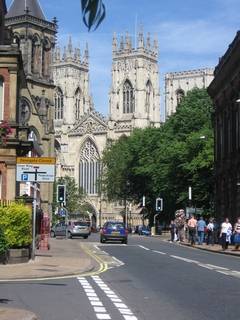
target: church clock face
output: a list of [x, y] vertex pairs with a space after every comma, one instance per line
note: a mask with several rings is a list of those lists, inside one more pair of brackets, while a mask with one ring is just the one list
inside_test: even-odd
[[19, 120], [20, 124], [25, 125], [29, 121], [31, 113], [31, 109], [29, 104], [25, 99], [21, 99], [20, 101], [19, 112]]

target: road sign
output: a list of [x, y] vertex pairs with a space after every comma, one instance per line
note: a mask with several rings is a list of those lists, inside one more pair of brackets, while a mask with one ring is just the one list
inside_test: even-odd
[[17, 158], [17, 166], [16, 181], [33, 182], [54, 182], [55, 178], [55, 158], [27, 158], [20, 157], [22, 158]]
[[63, 207], [61, 207], [58, 212], [58, 214], [62, 217], [66, 217], [67, 210]]

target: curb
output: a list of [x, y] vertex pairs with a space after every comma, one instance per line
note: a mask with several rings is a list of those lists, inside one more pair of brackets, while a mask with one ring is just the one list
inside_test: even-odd
[[36, 320], [40, 320], [35, 314], [29, 311], [20, 309], [1, 308], [0, 308], [0, 320]]
[[229, 255], [234, 256], [240, 258], [240, 255], [232, 252], [218, 251], [210, 250], [212, 249], [197, 247], [189, 245], [191, 244], [184, 243], [180, 243], [181, 246], [184, 246], [189, 247], [193, 249], [196, 249], [209, 252], [214, 253], [225, 255]]

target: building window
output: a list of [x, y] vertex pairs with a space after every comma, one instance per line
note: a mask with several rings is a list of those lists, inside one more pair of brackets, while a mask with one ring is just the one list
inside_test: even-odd
[[81, 97], [81, 92], [79, 88], [78, 88], [75, 93], [75, 116], [76, 120], [79, 120], [80, 118], [81, 112], [79, 111], [81, 111], [80, 107]]
[[2, 78], [0, 76], [0, 121], [4, 120], [4, 82]]
[[55, 92], [55, 119], [63, 119], [63, 94], [61, 89], [59, 88], [57, 88]]
[[34, 75], [35, 74], [39, 73], [40, 69], [40, 65], [41, 49], [41, 42], [39, 37], [37, 36], [39, 35], [34, 35], [32, 42], [32, 48], [31, 65], [31, 71]]
[[129, 80], [126, 80], [123, 87], [123, 113], [133, 113], [135, 111], [134, 108], [134, 95], [133, 88]]
[[153, 92], [152, 85], [150, 81], [148, 81], [146, 85], [146, 102], [145, 104], [146, 112], [149, 113], [150, 109], [151, 104], [152, 106], [153, 100]]
[[98, 192], [98, 183], [100, 175], [100, 159], [99, 154], [95, 145], [89, 138], [84, 144], [81, 151], [80, 156], [80, 170], [79, 175], [80, 187], [88, 194], [92, 195], [96, 195]]
[[180, 90], [177, 90], [176, 95], [177, 101], [177, 105], [179, 105], [184, 97], [185, 95], [184, 91], [182, 89], [178, 89]]

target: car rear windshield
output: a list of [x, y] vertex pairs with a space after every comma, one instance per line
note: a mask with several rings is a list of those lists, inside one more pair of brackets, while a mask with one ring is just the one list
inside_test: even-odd
[[76, 226], [87, 226], [89, 225], [85, 222], [74, 222], [73, 224]]
[[107, 228], [115, 228], [119, 229], [120, 228], [124, 228], [124, 224], [122, 223], [118, 223], [110, 222], [112, 223], [107, 223]]

